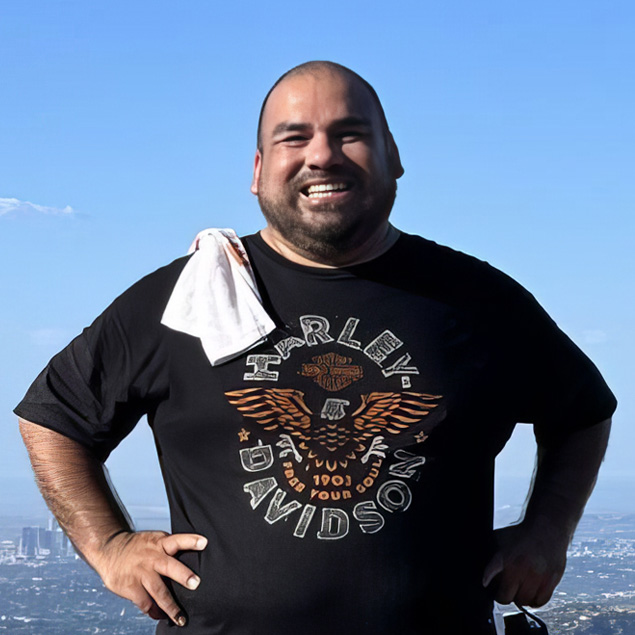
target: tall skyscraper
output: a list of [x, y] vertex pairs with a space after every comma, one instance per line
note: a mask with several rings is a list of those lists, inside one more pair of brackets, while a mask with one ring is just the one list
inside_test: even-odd
[[39, 539], [40, 527], [24, 527], [22, 531], [22, 535], [20, 549], [20, 554], [29, 557], [34, 557], [39, 555]]

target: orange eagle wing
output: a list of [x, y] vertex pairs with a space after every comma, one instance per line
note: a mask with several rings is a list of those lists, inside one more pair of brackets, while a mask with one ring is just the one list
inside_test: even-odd
[[352, 415], [354, 427], [360, 434], [357, 438], [361, 440], [380, 433], [399, 434], [412, 425], [418, 423], [434, 409], [439, 404], [433, 403], [441, 399], [442, 395], [431, 395], [422, 393], [406, 392], [399, 393], [391, 392], [373, 392], [367, 395], [361, 395], [362, 404]]
[[293, 435], [308, 439], [304, 432], [310, 430], [312, 411], [305, 405], [303, 392], [291, 389], [284, 389], [255, 387], [225, 393], [228, 400], [245, 417], [253, 418], [268, 431], [275, 430], [279, 427]]

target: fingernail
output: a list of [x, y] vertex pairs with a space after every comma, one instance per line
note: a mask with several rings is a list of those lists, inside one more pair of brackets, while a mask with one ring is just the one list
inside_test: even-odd
[[175, 618], [175, 622], [177, 626], [182, 627], [186, 626], [187, 621], [185, 615], [184, 617], [183, 613], [179, 613]]
[[200, 550], [204, 549], [207, 545], [208, 542], [206, 538], [202, 537], [197, 540], [196, 544], [196, 548]]
[[187, 580], [186, 585], [189, 589], [194, 590], [199, 586], [200, 582], [200, 578], [197, 577], [199, 576], [192, 576]]

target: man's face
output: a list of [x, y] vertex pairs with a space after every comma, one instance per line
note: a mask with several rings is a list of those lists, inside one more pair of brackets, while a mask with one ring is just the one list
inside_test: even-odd
[[326, 261], [362, 245], [386, 224], [396, 194], [396, 179], [403, 173], [392, 137], [384, 128], [377, 106], [364, 86], [353, 78], [327, 71], [291, 76], [282, 81], [271, 94], [264, 111], [261, 130], [261, 148], [256, 155], [252, 192], [258, 195], [259, 203], [270, 228], [301, 253]]

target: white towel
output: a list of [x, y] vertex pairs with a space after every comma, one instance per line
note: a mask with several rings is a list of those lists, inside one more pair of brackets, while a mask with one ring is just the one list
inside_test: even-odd
[[236, 357], [265, 340], [268, 333], [275, 329], [275, 324], [263, 308], [249, 259], [240, 240], [232, 229], [206, 229], [199, 233], [187, 253], [193, 254], [185, 266], [177, 281], [160, 322], [171, 328], [200, 338], [204, 351], [213, 367]]

